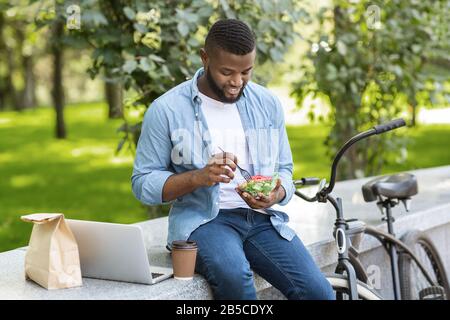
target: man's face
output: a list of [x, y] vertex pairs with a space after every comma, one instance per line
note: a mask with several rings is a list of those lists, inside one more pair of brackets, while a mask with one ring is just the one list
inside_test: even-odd
[[206, 73], [206, 79], [209, 87], [221, 102], [228, 103], [235, 103], [241, 96], [245, 86], [251, 78], [256, 52], [254, 49], [250, 54], [242, 55], [238, 55], [230, 53], [218, 48], [216, 48], [209, 54], [202, 50], [202, 59]]

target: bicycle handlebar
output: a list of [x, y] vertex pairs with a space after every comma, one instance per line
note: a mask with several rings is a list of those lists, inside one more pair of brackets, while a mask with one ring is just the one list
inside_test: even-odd
[[310, 185], [316, 185], [320, 183], [320, 179], [315, 177], [305, 177], [307, 178], [302, 178], [299, 180], [295, 180], [293, 181], [295, 185], [307, 186]]
[[[337, 153], [333, 161], [332, 166], [329, 185], [325, 188], [319, 190], [315, 197], [311, 198], [296, 190], [296, 194], [305, 200], [311, 202], [318, 200], [322, 202], [326, 202], [327, 197], [332, 191], [335, 185], [336, 177], [337, 166], [341, 158], [348, 149], [354, 144], [359, 141], [369, 137], [376, 134], [381, 134], [398, 128], [406, 125], [404, 119], [400, 118], [384, 124], [378, 125], [368, 130], [358, 134], [353, 137], [346, 142]], [[305, 182], [307, 181], [314, 181], [309, 179], [317, 179], [318, 182], [320, 180], [316, 178], [303, 178], [300, 180], [296, 180], [296, 182], [301, 181]], [[300, 185], [309, 185], [316, 184], [318, 183], [307, 184], [303, 183]]]
[[[295, 186], [303, 186], [316, 185], [320, 183], [320, 179], [319, 178], [311, 177], [305, 177], [307, 178], [302, 178], [299, 180], [294, 180], [293, 182]], [[297, 190], [295, 190], [295, 194], [300, 197], [306, 201], [310, 202], [314, 202], [317, 200], [317, 196], [310, 198], [312, 197], [309, 197]]]
[[395, 129], [406, 125], [405, 120], [401, 118], [389, 122], [385, 124], [383, 124], [376, 126], [373, 128], [376, 132], [376, 134], [379, 134]]

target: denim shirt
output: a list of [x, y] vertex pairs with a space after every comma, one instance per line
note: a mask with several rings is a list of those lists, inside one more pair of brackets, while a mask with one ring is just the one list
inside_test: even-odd
[[[153, 102], [145, 114], [137, 147], [133, 171], [131, 179], [133, 192], [137, 199], [148, 205], [166, 204], [162, 199], [162, 190], [167, 179], [172, 175], [205, 167], [213, 153], [206, 120], [201, 109], [201, 100], [198, 94], [197, 80], [204, 72], [202, 68], [197, 71], [192, 79], [184, 82], [168, 91]], [[293, 161], [285, 126], [283, 109], [278, 99], [264, 87], [250, 81], [245, 86], [242, 96], [236, 103], [246, 137], [253, 166], [251, 174], [270, 175], [278, 171], [286, 195], [279, 205], [286, 205], [293, 196], [295, 189], [292, 179]], [[195, 229], [215, 218], [219, 211], [219, 183], [209, 187], [200, 187], [193, 191], [172, 201], [168, 219], [169, 225], [167, 242], [170, 247], [173, 240], [186, 240]], [[295, 232], [287, 226], [288, 215], [282, 211], [266, 208], [272, 224], [281, 236], [289, 241], [295, 236]]]

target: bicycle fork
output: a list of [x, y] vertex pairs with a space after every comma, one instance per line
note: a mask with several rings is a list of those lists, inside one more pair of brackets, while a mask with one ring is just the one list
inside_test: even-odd
[[336, 208], [337, 218], [335, 222], [335, 240], [337, 248], [338, 254], [338, 260], [335, 272], [338, 274], [344, 274], [345, 271], [348, 279], [349, 287], [349, 296], [350, 300], [358, 300], [357, 283], [357, 279], [355, 270], [349, 259], [348, 250], [351, 244], [350, 239], [347, 233], [348, 225], [343, 216], [342, 203], [342, 199], [337, 197], [335, 201], [331, 196], [328, 195], [328, 199], [333, 205]]

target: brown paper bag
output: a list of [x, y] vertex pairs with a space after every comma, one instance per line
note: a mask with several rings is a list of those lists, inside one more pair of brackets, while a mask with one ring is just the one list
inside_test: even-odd
[[25, 258], [25, 277], [34, 281], [43, 287], [49, 289], [55, 289], [75, 287], [82, 285], [82, 281], [78, 247], [76, 240], [64, 219], [64, 215], [60, 213], [38, 213], [20, 217], [24, 221], [34, 223], [28, 249]]

